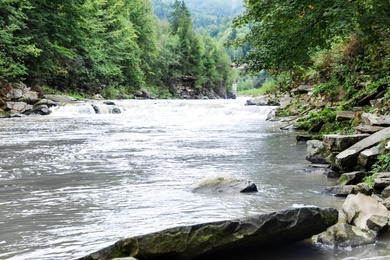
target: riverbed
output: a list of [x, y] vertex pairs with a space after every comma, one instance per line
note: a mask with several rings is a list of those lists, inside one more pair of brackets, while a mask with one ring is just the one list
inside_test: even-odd
[[[266, 117], [273, 107], [245, 106], [245, 99], [232, 100], [130, 100], [114, 101], [121, 114], [109, 114], [102, 103], [97, 104], [102, 108], [97, 115], [92, 105], [85, 102], [63, 106], [53, 109], [52, 115], [5, 119], [0, 120], [0, 227], [0, 259], [72, 259], [80, 257], [109, 245], [122, 238], [143, 234], [176, 226], [242, 217], [279, 210], [298, 205], [311, 205], [340, 208], [342, 199], [323, 194], [324, 188], [335, 183], [321, 174], [307, 170], [309, 162], [305, 161], [306, 144], [296, 142], [295, 133], [280, 130], [280, 123], [266, 121]], [[378, 250], [378, 245], [355, 249], [337, 249], [318, 246], [306, 241], [287, 248], [268, 252], [270, 259], [341, 259], [348, 256], [373, 256], [372, 249]], [[221, 175], [246, 179], [255, 182], [260, 192], [253, 194], [198, 194], [191, 192], [191, 187], [200, 180]], [[246, 259], [257, 259], [252, 254]]]

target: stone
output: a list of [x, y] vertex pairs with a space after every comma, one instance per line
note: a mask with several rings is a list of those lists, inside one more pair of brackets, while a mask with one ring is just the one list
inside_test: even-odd
[[378, 126], [366, 125], [360, 125], [362, 126], [358, 126], [351, 128], [354, 130], [359, 133], [365, 133], [372, 134], [379, 131], [384, 129], [385, 127]]
[[380, 202], [389, 210], [390, 210], [390, 197], [386, 198], [384, 201]]
[[390, 126], [376, 133], [371, 135], [356, 143], [347, 149], [343, 151], [336, 156], [335, 165], [343, 171], [351, 171], [356, 167], [357, 163], [357, 159], [360, 152], [376, 145], [388, 135], [390, 134]]
[[112, 245], [90, 254], [80, 259], [110, 259], [116, 257], [133, 257], [143, 259], [190, 259], [208, 257], [212, 259], [222, 259], [234, 252], [244, 252], [261, 248], [266, 248], [273, 245], [292, 243], [308, 238], [325, 230], [336, 223], [338, 218], [338, 211], [333, 208], [320, 208], [314, 207], [303, 207], [287, 209], [287, 210], [257, 215], [239, 219], [213, 222], [194, 225], [171, 228], [158, 232], [127, 238], [119, 241]]
[[366, 175], [364, 172], [358, 171], [353, 172], [343, 173], [338, 180], [337, 183], [341, 185], [355, 185], [361, 182]]
[[367, 224], [367, 220], [371, 218], [372, 216], [376, 216], [385, 217], [389, 219], [390, 213], [384, 205], [380, 203], [373, 197], [359, 193], [356, 195], [352, 195], [354, 194], [349, 195], [343, 204], [342, 209], [345, 214], [347, 218], [347, 223], [352, 224], [362, 229], [369, 229]]
[[390, 126], [390, 116], [379, 115], [366, 113], [363, 113], [362, 115], [362, 119], [363, 123], [374, 126], [381, 126], [386, 127]]
[[339, 121], [344, 121], [351, 120], [355, 118], [356, 114], [354, 111], [336, 111], [336, 120]]
[[38, 115], [47, 115], [51, 114], [52, 111], [51, 111], [47, 105], [43, 104], [39, 105], [35, 105], [31, 111], [29, 111], [26, 113], [25, 114], [29, 115], [33, 114]]
[[381, 196], [384, 198], [389, 198], [390, 196], [390, 186], [388, 186], [381, 192]]
[[352, 246], [352, 247], [365, 245], [375, 243], [376, 237], [376, 233], [370, 230], [363, 230], [355, 226], [344, 223], [339, 223], [330, 227], [324, 232], [319, 234], [320, 235], [315, 236], [313, 240], [318, 243], [332, 246], [347, 247]]
[[74, 102], [78, 100], [77, 99], [69, 96], [63, 95], [45, 95], [45, 98], [52, 101], [62, 103]]
[[367, 149], [361, 152], [360, 153], [357, 160], [358, 164], [363, 167], [367, 170], [371, 170], [372, 166], [374, 165], [377, 160], [379, 153], [379, 146], [374, 146], [374, 147]]
[[100, 94], [95, 94], [92, 99], [97, 100], [102, 100], [105, 98]]
[[334, 186], [328, 187], [325, 189], [325, 192], [333, 195], [338, 196], [345, 197], [353, 193], [355, 186], [356, 185], [338, 185]]
[[354, 189], [354, 193], [360, 193], [364, 194], [368, 196], [370, 196], [372, 195], [374, 191], [373, 187], [372, 187], [366, 183], [363, 182], [361, 183], [356, 184], [355, 188]]
[[288, 95], [285, 96], [284, 95], [281, 99], [280, 97], [279, 103], [280, 101], [280, 108], [283, 109], [285, 108], [293, 102], [293, 98]]
[[218, 176], [204, 179], [197, 183], [193, 185], [192, 190], [193, 192], [198, 193], [233, 192], [258, 192], [256, 185], [252, 182], [245, 180], [231, 177], [227, 176]]
[[374, 188], [379, 189], [377, 190], [382, 190], [389, 186], [390, 186], [390, 172], [380, 172], [375, 174], [374, 183]]
[[362, 134], [348, 135], [333, 134], [329, 135], [324, 135], [323, 138], [323, 143], [324, 147], [333, 152], [341, 152], [362, 140], [370, 136], [369, 134]]
[[379, 233], [382, 233], [388, 230], [389, 226], [389, 222], [390, 218], [385, 216], [381, 216], [373, 215], [367, 221], [367, 226], [369, 229]]
[[310, 140], [306, 142], [307, 146], [307, 153], [306, 160], [307, 160], [315, 164], [328, 164], [326, 157], [328, 156], [329, 152], [325, 149], [323, 147], [322, 141], [316, 140]]
[[45, 105], [46, 105], [50, 108], [51, 107], [58, 106], [57, 102], [50, 100], [46, 99], [43, 99], [39, 100], [36, 104], [35, 102], [34, 106]]
[[316, 86], [310, 85], [301, 85], [291, 91], [294, 94], [306, 94], [312, 91], [315, 87]]
[[13, 112], [22, 113], [26, 111], [31, 110], [33, 107], [30, 105], [24, 102], [17, 102], [9, 101], [7, 102], [6, 103], [6, 109], [4, 110], [9, 110]]

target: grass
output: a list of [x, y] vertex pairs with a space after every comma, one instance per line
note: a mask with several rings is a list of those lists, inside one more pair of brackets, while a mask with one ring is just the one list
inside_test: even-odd
[[265, 83], [264, 82], [260, 88], [254, 88], [246, 90], [240, 91], [239, 90], [237, 94], [240, 96], [250, 96], [255, 97], [253, 96], [258, 96], [275, 92], [276, 88], [276, 84], [274, 80], [267, 80]]

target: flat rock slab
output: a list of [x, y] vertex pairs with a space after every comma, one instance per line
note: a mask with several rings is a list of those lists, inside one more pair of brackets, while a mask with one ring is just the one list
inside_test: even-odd
[[329, 150], [333, 152], [341, 152], [362, 140], [370, 136], [369, 134], [365, 134], [345, 135], [334, 134], [330, 135], [324, 135], [323, 138], [323, 146]]
[[192, 259], [205, 256], [225, 257], [233, 252], [245, 251], [265, 247], [282, 243], [297, 242], [324, 231], [329, 227], [337, 223], [338, 217], [338, 210], [331, 208], [305, 207], [300, 207], [272, 213], [253, 216], [234, 220], [220, 221], [189, 226], [185, 226], [167, 229], [159, 232], [123, 239], [108, 247], [94, 253], [88, 255], [79, 259], [111, 259], [115, 257], [134, 257], [138, 259]]
[[343, 151], [336, 156], [335, 165], [343, 171], [352, 171], [356, 167], [358, 155], [364, 150], [372, 147], [376, 145], [388, 135], [390, 134], [390, 127], [389, 127], [375, 133], [364, 139], [356, 143], [347, 149]]
[[385, 127], [378, 126], [366, 125], [363, 125], [359, 126], [353, 127], [354, 130], [360, 133], [367, 133], [371, 134], [379, 131], [384, 129]]
[[386, 127], [390, 126], [390, 116], [379, 115], [366, 113], [363, 113], [362, 116], [362, 120], [365, 124], [375, 126], [382, 126]]
[[192, 191], [196, 193], [210, 193], [231, 192], [243, 193], [250, 192], [256, 192], [258, 191], [256, 186], [253, 182], [246, 180], [235, 178], [228, 176], [219, 176], [215, 177], [212, 177], [204, 179], [197, 183], [192, 186]]
[[356, 112], [352, 111], [336, 111], [336, 120], [338, 121], [342, 121], [351, 120], [355, 118]]

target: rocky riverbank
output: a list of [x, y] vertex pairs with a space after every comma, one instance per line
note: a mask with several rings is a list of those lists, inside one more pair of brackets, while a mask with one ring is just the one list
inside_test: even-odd
[[[312, 93], [316, 87], [302, 85], [289, 93], [281, 95], [268, 95], [247, 100], [247, 105], [279, 105], [278, 109], [271, 114], [268, 119], [272, 121], [280, 121], [283, 125], [281, 129], [290, 131], [301, 130], [307, 130], [306, 134], [297, 136], [297, 141], [307, 142], [308, 152], [306, 159], [312, 163], [313, 167], [321, 169], [328, 178], [337, 178], [337, 186], [329, 187], [323, 192], [329, 195], [347, 197], [342, 207], [338, 223], [317, 236], [313, 237], [313, 241], [333, 246], [357, 246], [365, 244], [375, 243], [378, 237], [389, 231], [390, 219], [390, 120], [390, 104], [383, 86], [376, 91], [374, 90], [368, 95], [362, 95], [358, 101], [359, 106], [353, 107], [349, 110], [343, 110], [343, 100], [339, 97], [316, 96]], [[328, 130], [335, 130], [328, 125], [340, 127], [333, 133], [327, 133]]]

